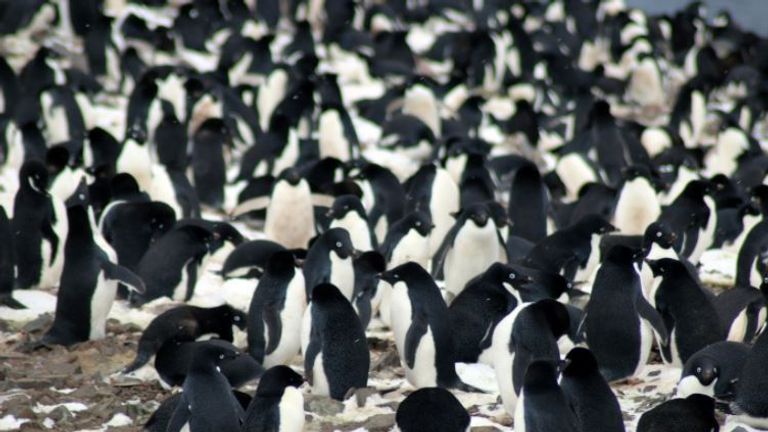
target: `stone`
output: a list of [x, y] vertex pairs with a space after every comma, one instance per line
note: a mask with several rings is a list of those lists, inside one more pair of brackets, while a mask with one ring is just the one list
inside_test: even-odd
[[311, 412], [320, 416], [334, 416], [344, 411], [344, 404], [325, 396], [313, 395], [305, 395], [304, 398], [305, 411]]

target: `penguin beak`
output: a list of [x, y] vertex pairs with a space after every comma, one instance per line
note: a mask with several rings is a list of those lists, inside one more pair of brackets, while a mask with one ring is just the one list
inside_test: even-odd
[[394, 280], [395, 280], [392, 275], [388, 272], [384, 272], [379, 275], [378, 274], [378, 279], [385, 282], [390, 285], [394, 285]]
[[571, 359], [566, 358], [558, 362], [558, 372], [561, 373], [571, 364]]
[[351, 253], [350, 253], [353, 258], [356, 259], [360, 258], [361, 254], [362, 256], [362, 251], [360, 251], [356, 249], [352, 249]]
[[531, 283], [534, 282], [534, 279], [527, 275], [523, 275], [518, 279], [518, 283], [521, 285], [526, 285]]
[[704, 370], [699, 376], [699, 380], [703, 385], [707, 386], [711, 384], [716, 378], [715, 374], [714, 374], [713, 370], [709, 369], [711, 370]]

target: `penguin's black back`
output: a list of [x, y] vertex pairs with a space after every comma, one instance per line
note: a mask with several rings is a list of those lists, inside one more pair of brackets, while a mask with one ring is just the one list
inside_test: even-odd
[[637, 432], [685, 432], [718, 430], [719, 428], [714, 411], [714, 400], [707, 396], [695, 394], [685, 399], [672, 399], [657, 406], [646, 412], [641, 416], [637, 426]]
[[404, 399], [398, 407], [396, 415], [396, 423], [401, 432], [437, 431], [448, 432], [463, 432], [468, 428], [470, 421], [470, 416], [458, 400], [447, 390], [435, 386], [435, 388], [424, 388], [417, 390]]

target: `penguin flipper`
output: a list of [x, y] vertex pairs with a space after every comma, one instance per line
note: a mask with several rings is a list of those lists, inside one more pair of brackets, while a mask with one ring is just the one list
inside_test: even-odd
[[642, 295], [638, 295], [636, 302], [636, 309], [641, 319], [643, 319], [649, 323], [654, 329], [664, 345], [668, 344], [669, 337], [667, 329], [659, 313]]
[[265, 351], [266, 354], [271, 354], [278, 346], [281, 338], [282, 330], [282, 324], [280, 316], [280, 311], [275, 304], [267, 304], [262, 311], [263, 322], [267, 326], [268, 336], [267, 345]]
[[183, 392], [182, 392], [179, 400], [169, 422], [167, 423], [166, 432], [180, 432], [182, 429], [189, 420], [191, 416], [190, 407]]
[[432, 264], [432, 276], [437, 279], [441, 279], [444, 277], [443, 272], [443, 265], [448, 253], [450, 250], [456, 235], [461, 226], [457, 223], [448, 231], [443, 240], [443, 241], [433, 257]]
[[230, 218], [237, 218], [247, 213], [254, 211], [261, 210], [265, 210], [268, 206], [272, 197], [266, 196], [261, 196], [248, 199], [239, 203], [230, 213]]
[[146, 288], [142, 279], [137, 275], [127, 268], [105, 260], [102, 264], [102, 268], [107, 279], [116, 280], [127, 286], [130, 289], [142, 294], [146, 292]]
[[54, 231], [50, 221], [45, 220], [42, 225], [41, 229], [41, 233], [44, 239], [50, 243], [51, 247], [50, 255], [50, 259], [49, 263], [53, 263], [56, 257], [58, 248], [59, 239], [58, 235]]
[[316, 331], [312, 331], [310, 338], [310, 343], [308, 344], [305, 356], [304, 368], [307, 381], [310, 385], [313, 385], [313, 371], [314, 365], [316, 358], [320, 352], [321, 346], [320, 334]]
[[414, 315], [410, 326], [406, 334], [405, 347], [405, 357], [406, 363], [409, 368], [413, 369], [416, 355], [416, 351], [422, 338], [426, 333], [428, 329], [428, 323], [424, 314], [417, 311]]

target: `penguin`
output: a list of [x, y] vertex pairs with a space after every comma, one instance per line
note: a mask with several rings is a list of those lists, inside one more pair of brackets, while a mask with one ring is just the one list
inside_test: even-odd
[[351, 390], [363, 388], [367, 385], [370, 360], [366, 337], [361, 323], [353, 308], [341, 291], [332, 284], [322, 283], [314, 287], [311, 293], [311, 302], [304, 317], [302, 325], [302, 351], [304, 358], [304, 367], [306, 380], [312, 387], [313, 394], [328, 396], [337, 400], [343, 400]]
[[641, 165], [624, 169], [624, 182], [619, 192], [614, 214], [613, 225], [624, 235], [643, 235], [649, 225], [658, 219], [661, 213], [661, 207], [657, 197], [656, 190], [647, 169]]
[[720, 341], [703, 348], [692, 355], [684, 365], [676, 389], [676, 396], [684, 398], [696, 393], [706, 395], [721, 401], [729, 402], [733, 401], [740, 374], [750, 351], [750, 346], [744, 343], [725, 341]]
[[399, 404], [395, 417], [396, 427], [401, 432], [439, 431], [450, 432], [465, 432], [470, 426], [470, 416], [457, 398], [449, 391], [439, 387], [425, 387], [417, 390], [410, 394]]
[[511, 225], [509, 234], [523, 238], [536, 244], [547, 236], [547, 215], [549, 208], [549, 195], [545, 184], [537, 167], [530, 162], [517, 169], [512, 180], [507, 208]]
[[197, 432], [219, 430], [239, 430], [245, 414], [241, 405], [232, 393], [232, 389], [226, 378], [220, 370], [220, 364], [225, 361], [236, 357], [241, 354], [233, 349], [214, 344], [200, 344], [193, 354], [183, 388], [180, 399], [167, 427], [167, 432], [179, 432], [186, 429], [192, 432]]
[[268, 240], [252, 240], [244, 242], [236, 247], [233, 251], [229, 253], [221, 267], [220, 274], [224, 279], [237, 278], [260, 278], [269, 259], [275, 252], [287, 250], [283, 246], [275, 242]]
[[499, 263], [494, 263], [482, 274], [471, 280], [466, 287], [454, 300], [448, 308], [449, 317], [453, 331], [454, 348], [457, 361], [467, 363], [476, 363], [481, 352], [490, 347], [496, 325], [522, 302], [522, 297], [518, 290], [523, 290], [532, 279], [509, 266]]
[[292, 432], [299, 432], [303, 431], [305, 419], [304, 412], [304, 398], [299, 388], [304, 384], [304, 378], [287, 366], [279, 365], [267, 370], [260, 380], [255, 393], [245, 413], [244, 422], [239, 430], [243, 432], [265, 432], [269, 431]]
[[138, 264], [137, 273], [147, 285], [145, 294], [130, 296], [131, 304], [137, 306], [163, 296], [178, 300], [188, 300], [192, 297], [198, 278], [198, 273], [207, 254], [211, 251], [214, 235], [210, 230], [196, 225], [177, 226], [152, 243]]
[[86, 187], [84, 181], [67, 207], [67, 215], [69, 227], [64, 250], [64, 266], [58, 291], [54, 321], [41, 340], [45, 344], [58, 344], [69, 346], [75, 343], [103, 338], [106, 334], [106, 322], [117, 292], [117, 286], [119, 282], [140, 293], [145, 291], [144, 283], [136, 274], [126, 268], [116, 264], [116, 253], [106, 243], [96, 230], [92, 212], [88, 208]]
[[670, 229], [678, 234], [675, 250], [694, 264], [698, 263], [700, 256], [713, 243], [717, 217], [714, 201], [708, 195], [710, 191], [710, 186], [708, 182], [701, 180], [693, 180], [687, 184], [678, 197], [669, 205], [663, 209], [658, 221], [667, 225]]
[[736, 286], [758, 286], [762, 283], [762, 279], [761, 275], [765, 273], [766, 266], [764, 256], [768, 247], [768, 221], [761, 221], [752, 228], [747, 235], [738, 253], [736, 264], [736, 275], [735, 282]]
[[308, 251], [303, 266], [307, 298], [311, 298], [311, 294], [314, 287], [322, 283], [330, 283], [335, 285], [349, 301], [352, 297], [354, 286], [354, 271], [353, 258], [357, 253], [353, 247], [348, 232], [341, 228], [331, 228], [315, 239]]
[[5, 306], [14, 309], [25, 309], [26, 306], [13, 298], [13, 293], [15, 273], [15, 253], [13, 241], [13, 234], [10, 221], [3, 206], [0, 206], [0, 306]]
[[713, 300], [713, 305], [724, 328], [727, 340], [738, 342], [751, 342], [766, 323], [766, 300], [760, 291], [752, 287], [736, 286], [731, 289], [725, 290], [719, 294]]
[[549, 360], [536, 360], [531, 363], [526, 372], [521, 388], [521, 395], [514, 414], [515, 429], [525, 432], [545, 432], [550, 431], [577, 432], [581, 431], [578, 421], [557, 381], [557, 370], [554, 363]]
[[581, 431], [625, 432], [622, 413], [617, 398], [606, 381], [600, 373], [596, 359], [589, 349], [581, 347], [575, 347], [567, 354], [564, 363], [560, 385], [570, 406], [574, 409]]
[[736, 384], [735, 400], [731, 406], [733, 418], [744, 424], [760, 429], [768, 429], [768, 399], [764, 390], [768, 382], [768, 378], [765, 374], [765, 365], [768, 360], [768, 332], [763, 332], [756, 340], [743, 365]]
[[191, 163], [194, 176], [194, 186], [201, 203], [205, 204], [214, 208], [221, 208], [224, 202], [224, 186], [226, 182], [226, 168], [224, 152], [231, 146], [231, 134], [223, 119], [211, 118], [204, 121], [195, 132], [193, 136], [192, 156]]
[[443, 300], [438, 287], [427, 271], [416, 263], [408, 262], [381, 274], [380, 279], [391, 286], [391, 322], [397, 348], [401, 362], [405, 368], [406, 380], [416, 388], [436, 387], [465, 389], [469, 387], [460, 381], [455, 369], [456, 360], [447, 306]]
[[250, 303], [248, 315], [248, 353], [267, 368], [277, 365], [288, 364], [300, 351], [301, 321], [307, 302], [304, 275], [297, 267], [294, 255], [289, 251], [277, 251], [267, 261], [264, 273], [259, 281]]
[[586, 306], [582, 328], [586, 334], [586, 342], [597, 359], [602, 375], [610, 382], [632, 377], [642, 372], [647, 361], [653, 341], [654, 330], [664, 345], [668, 340], [666, 328], [661, 316], [644, 297], [634, 251], [624, 246], [614, 246], [603, 260], [596, 274], [590, 299]]
[[536, 245], [528, 254], [522, 262], [525, 266], [548, 271], [556, 271], [571, 281], [584, 281], [590, 277], [599, 263], [599, 246], [601, 237], [606, 234], [615, 231], [615, 227], [598, 215], [589, 215], [567, 228], [562, 229], [550, 235]]
[[[162, 383], [168, 387], [181, 386], [185, 379], [194, 353], [201, 344], [214, 344], [234, 350], [241, 354], [239, 349], [229, 342], [219, 339], [210, 339], [210, 340], [191, 342], [187, 341], [183, 342], [174, 340], [164, 343], [155, 356], [154, 366]], [[264, 372], [262, 365], [249, 355], [239, 355], [220, 364], [221, 372], [233, 388], [239, 388], [260, 377]]]
[[684, 399], [671, 399], [643, 413], [637, 424], [637, 432], [710, 432], [719, 430], [719, 425], [715, 416], [715, 401], [711, 397], [699, 394], [693, 394]]
[[494, 368], [504, 409], [511, 415], [515, 415], [519, 395], [524, 382], [526, 370], [534, 360], [541, 359], [556, 363], [560, 361], [559, 339], [568, 333], [570, 326], [570, 316], [565, 306], [554, 300], [545, 299], [540, 301], [520, 305], [497, 324], [493, 334], [493, 341], [490, 349], [482, 353], [480, 360], [484, 363], [490, 363]]
[[661, 279], [658, 289], [653, 293], [656, 307], [663, 320], [669, 336], [669, 344], [661, 343], [661, 352], [664, 362], [680, 367], [697, 351], [715, 342], [725, 340], [726, 336], [717, 312], [711, 301], [710, 296], [681, 261], [666, 258], [648, 263], [656, 277]]
[[435, 226], [430, 236], [430, 257], [436, 253], [454, 222], [453, 214], [460, 210], [460, 192], [457, 184], [446, 170], [434, 164], [428, 164], [423, 166], [404, 183], [410, 208], [414, 209], [428, 210], [432, 221]]
[[408, 214], [394, 224], [390, 226], [386, 236], [380, 247], [381, 252], [385, 257], [390, 268], [412, 261], [426, 268], [429, 263], [430, 257], [431, 233], [435, 227], [428, 213], [418, 210]]
[[386, 260], [381, 254], [375, 251], [368, 251], [360, 254], [353, 262], [355, 274], [354, 290], [352, 298], [352, 303], [359, 317], [364, 328], [368, 327], [372, 317], [375, 299], [379, 292], [379, 275], [386, 270]]
[[436, 278], [444, 274], [445, 286], [450, 301], [461, 292], [469, 280], [486, 270], [494, 262], [507, 260], [505, 254], [506, 249], [505, 244], [490, 213], [488, 206], [481, 204], [477, 204], [462, 210], [457, 217], [454, 225], [446, 235], [442, 245], [435, 255], [432, 266], [432, 273]]
[[378, 239], [382, 242], [389, 227], [403, 217], [406, 203], [404, 187], [392, 172], [382, 166], [371, 163], [367, 163], [360, 168], [352, 171], [350, 177], [360, 188], [363, 192], [362, 202], [368, 211], [368, 221], [375, 231]]
[[138, 369], [147, 363], [151, 358], [164, 344], [174, 341], [181, 342], [194, 341], [200, 336], [213, 333], [217, 334], [218, 338], [229, 342], [233, 341], [233, 324], [242, 330], [246, 328], [246, 314], [226, 304], [217, 307], [207, 308], [185, 305], [170, 309], [160, 314], [151, 321], [142, 334], [139, 340], [135, 359], [123, 369], [123, 373], [129, 373]]
[[636, 67], [632, 71], [629, 80], [627, 91], [628, 98], [632, 101], [643, 107], [653, 107], [658, 108], [664, 106], [666, 98], [666, 93], [663, 86], [664, 82], [661, 70], [657, 61], [652, 55], [643, 54], [638, 58]]
[[359, 198], [353, 195], [343, 195], [337, 197], [326, 214], [330, 221], [329, 228], [343, 228], [349, 233], [353, 246], [356, 250], [363, 251], [367, 251], [374, 250], [377, 246], [377, 240], [374, 232], [368, 223], [368, 218], [362, 203]]
[[16, 288], [51, 287], [57, 285], [62, 272], [64, 256], [64, 247], [68, 223], [64, 204], [47, 192], [48, 174], [45, 166], [40, 161], [30, 160], [23, 164], [19, 173], [19, 188], [14, 198], [13, 213], [11, 224], [14, 235], [13, 240], [17, 270], [16, 279]]
[[[144, 425], [144, 432], [166, 432], [169, 423], [182, 397], [182, 393], [178, 392], [171, 395], [163, 400]], [[244, 411], [247, 409], [252, 399], [250, 395], [233, 389], [232, 393], [241, 406]]]

